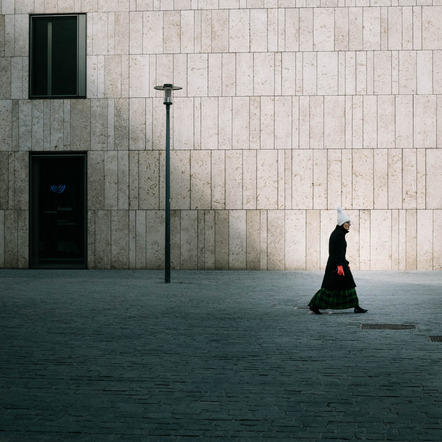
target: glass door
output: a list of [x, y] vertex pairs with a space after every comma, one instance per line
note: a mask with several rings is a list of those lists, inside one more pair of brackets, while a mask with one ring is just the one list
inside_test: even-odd
[[87, 262], [86, 249], [86, 154], [81, 153], [77, 154], [68, 153], [64, 154], [31, 154], [30, 169], [31, 174], [30, 185], [31, 206], [30, 215], [30, 262], [32, 268], [86, 268]]

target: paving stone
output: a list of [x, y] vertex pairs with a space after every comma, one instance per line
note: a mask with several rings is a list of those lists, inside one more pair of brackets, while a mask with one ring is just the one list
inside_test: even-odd
[[[370, 310], [366, 315], [354, 315], [351, 310], [326, 312], [323, 316], [311, 315], [306, 306], [322, 280], [321, 272], [172, 272], [172, 284], [164, 284], [161, 271], [37, 271], [0, 270], [0, 441], [120, 441], [251, 440], [395, 440], [400, 441], [441, 440], [442, 404], [440, 400], [442, 344], [430, 342], [428, 335], [442, 335], [440, 304], [442, 274], [437, 272], [355, 272], [361, 304]], [[417, 330], [362, 330], [360, 324], [411, 324], [417, 324]]]

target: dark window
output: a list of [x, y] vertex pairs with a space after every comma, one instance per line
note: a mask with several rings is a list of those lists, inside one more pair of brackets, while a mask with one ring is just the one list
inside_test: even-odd
[[29, 85], [31, 98], [41, 98], [48, 97], [52, 98], [73, 97], [85, 97], [86, 93], [86, 18], [84, 14], [74, 15], [30, 16], [30, 80]]

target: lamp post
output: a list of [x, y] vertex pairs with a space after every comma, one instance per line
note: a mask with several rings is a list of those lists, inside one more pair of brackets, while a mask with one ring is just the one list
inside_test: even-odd
[[166, 105], [166, 159], [165, 172], [166, 176], [165, 189], [165, 282], [170, 284], [170, 206], [170, 107], [172, 104], [172, 91], [182, 89], [181, 87], [175, 86], [172, 84], [163, 84], [165, 85], [153, 87], [157, 90], [164, 90], [165, 95], [163, 104]]

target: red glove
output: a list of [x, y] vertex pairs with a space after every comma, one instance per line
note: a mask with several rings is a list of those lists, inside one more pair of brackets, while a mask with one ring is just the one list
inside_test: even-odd
[[343, 271], [343, 266], [337, 266], [337, 271], [339, 276], [345, 276], [344, 269]]

